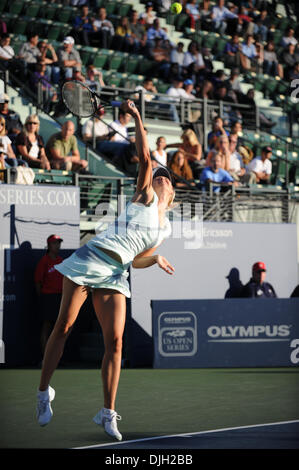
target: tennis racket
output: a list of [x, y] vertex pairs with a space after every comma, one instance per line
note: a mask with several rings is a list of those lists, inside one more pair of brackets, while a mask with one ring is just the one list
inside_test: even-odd
[[98, 111], [106, 106], [118, 107], [122, 104], [121, 101], [111, 101], [105, 100], [83, 83], [79, 81], [73, 80], [64, 83], [62, 87], [62, 98], [65, 105], [70, 112], [74, 115], [80, 117], [88, 117], [96, 115]]

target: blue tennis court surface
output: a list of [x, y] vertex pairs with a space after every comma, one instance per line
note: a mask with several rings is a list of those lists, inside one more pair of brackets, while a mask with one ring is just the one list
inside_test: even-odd
[[82, 447], [79, 449], [116, 449], [120, 450], [125, 449], [226, 449], [299, 449], [299, 420], [291, 421], [250, 426], [246, 426], [194, 433], [155, 437], [121, 442], [120, 443], [102, 444], [92, 446]]

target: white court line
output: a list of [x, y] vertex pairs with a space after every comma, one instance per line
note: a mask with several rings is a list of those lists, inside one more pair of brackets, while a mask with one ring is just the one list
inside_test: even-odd
[[133, 443], [150, 441], [154, 440], [158, 440], [176, 437], [189, 437], [197, 435], [207, 434], [211, 433], [228, 431], [242, 429], [246, 429], [258, 427], [279, 425], [295, 423], [299, 423], [299, 420], [293, 420], [291, 421], [287, 421], [271, 423], [258, 424], [254, 425], [234, 427], [205, 431], [189, 433], [168, 435], [157, 436], [148, 438], [144, 438], [133, 440], [124, 441], [118, 442], [115, 441], [111, 443], [98, 444], [89, 446], [79, 447], [72, 448], [72, 449], [79, 450], [96, 448], [112, 446]]

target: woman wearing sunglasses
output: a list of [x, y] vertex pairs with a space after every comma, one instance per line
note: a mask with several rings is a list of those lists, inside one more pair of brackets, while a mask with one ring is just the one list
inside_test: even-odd
[[26, 119], [23, 130], [18, 136], [16, 140], [16, 146], [19, 156], [28, 163], [29, 167], [34, 168], [39, 168], [47, 170], [51, 169], [50, 163], [46, 155], [44, 146], [44, 142], [42, 137], [39, 133], [40, 122], [37, 115], [33, 114], [34, 115], [29, 115]]

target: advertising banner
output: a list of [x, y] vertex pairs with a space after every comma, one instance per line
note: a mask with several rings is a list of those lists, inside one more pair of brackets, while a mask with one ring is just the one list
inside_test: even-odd
[[80, 245], [80, 195], [78, 187], [68, 186], [11, 185], [6, 184], [0, 186], [0, 221], [1, 226], [0, 235], [0, 363], [15, 364], [30, 363], [34, 356], [34, 349], [39, 346], [39, 330], [41, 318], [41, 313], [37, 311], [37, 302], [34, 283], [34, 271], [39, 260], [45, 254], [48, 235], [57, 234], [63, 239], [60, 255], [64, 258]]
[[154, 368], [233, 367], [264, 367], [299, 366], [299, 299], [293, 299], [237, 299], [215, 300], [182, 300], [170, 301], [164, 300], [152, 301], [152, 324], [154, 351]]

